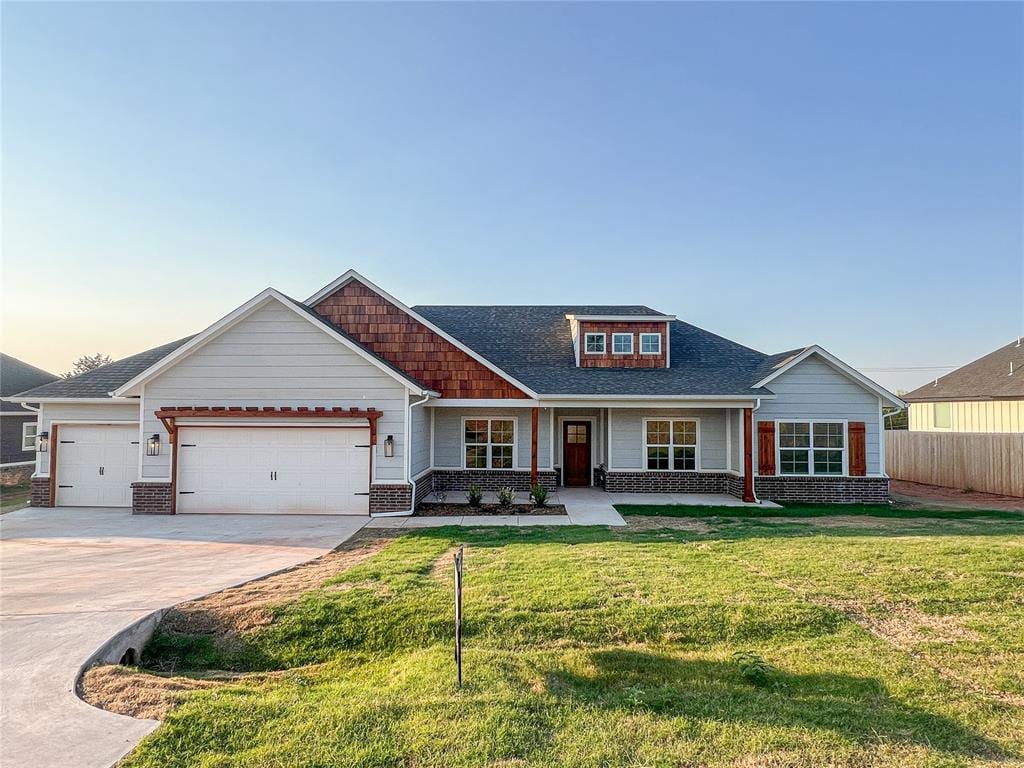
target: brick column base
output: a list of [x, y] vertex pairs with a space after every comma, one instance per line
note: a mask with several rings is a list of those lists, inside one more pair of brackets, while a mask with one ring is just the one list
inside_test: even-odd
[[50, 478], [36, 477], [31, 478], [30, 501], [30, 506], [35, 507], [46, 507], [50, 506]]
[[370, 488], [369, 510], [371, 514], [387, 512], [401, 512], [410, 510], [412, 506], [412, 486], [408, 484], [372, 484]]
[[173, 514], [172, 506], [171, 485], [165, 482], [143, 482], [132, 483], [132, 514]]

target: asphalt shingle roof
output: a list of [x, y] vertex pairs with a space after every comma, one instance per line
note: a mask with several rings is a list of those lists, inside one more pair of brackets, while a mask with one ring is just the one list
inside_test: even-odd
[[98, 398], [107, 397], [108, 393], [116, 389], [191, 339], [190, 336], [108, 364], [93, 370], [68, 379], [60, 379], [17, 394], [24, 397], [55, 398]]
[[[22, 391], [45, 384], [59, 378], [55, 375], [31, 365], [9, 355], [0, 353], [0, 397], [10, 396]], [[32, 413], [17, 403], [0, 402], [0, 412], [7, 413]]]
[[645, 315], [662, 314], [643, 306], [416, 306], [413, 310], [539, 394], [671, 396], [676, 395], [747, 395], [768, 394], [767, 390], [752, 390], [751, 385], [762, 377], [755, 375], [766, 359], [766, 355], [684, 322], [671, 320], [670, 369], [580, 368], [576, 366], [567, 314], [588, 315]]
[[[1017, 340], [939, 378], [937, 383], [929, 383], [903, 396], [904, 401], [935, 401], [1024, 398], [1024, 342]], [[1015, 373], [1009, 376], [1011, 362]]]

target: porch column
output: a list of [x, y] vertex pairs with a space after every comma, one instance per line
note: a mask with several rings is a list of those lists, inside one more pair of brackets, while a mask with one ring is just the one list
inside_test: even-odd
[[531, 410], [531, 471], [530, 479], [531, 485], [536, 485], [538, 482], [538, 431], [539, 411], [539, 407], [533, 407]]
[[743, 494], [742, 501], [749, 503], [755, 502], [754, 489], [752, 435], [752, 408], [743, 408], [743, 418], [744, 426], [743, 430], [744, 448], [744, 475]]

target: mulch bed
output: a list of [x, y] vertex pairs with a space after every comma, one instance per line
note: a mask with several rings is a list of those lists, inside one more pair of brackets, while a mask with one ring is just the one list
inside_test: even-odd
[[512, 515], [517, 514], [563, 516], [567, 514], [564, 505], [548, 505], [543, 508], [528, 504], [515, 504], [504, 507], [494, 504], [482, 504], [479, 508], [466, 504], [444, 504], [432, 502], [419, 504], [413, 516], [429, 517], [440, 516], [483, 516]]

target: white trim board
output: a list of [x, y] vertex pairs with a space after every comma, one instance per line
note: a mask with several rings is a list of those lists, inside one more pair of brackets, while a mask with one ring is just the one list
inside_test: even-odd
[[904, 408], [908, 405], [903, 401], [819, 346], [812, 345], [796, 355], [786, 359], [775, 366], [773, 373], [752, 385], [752, 388], [764, 387], [784, 373], [797, 365], [812, 355], [817, 355], [827, 364], [896, 407]]
[[456, 339], [446, 332], [364, 277], [351, 268], [338, 278], [309, 297], [304, 303], [311, 308], [349, 282], [355, 280], [376, 293], [382, 298], [456, 347], [490, 370], [532, 397], [537, 397], [536, 392], [504, 371], [472, 349]]
[[111, 393], [113, 397], [138, 394], [136, 388], [168, 369], [184, 358], [272, 301], [278, 302], [378, 368], [417, 394], [439, 396], [439, 393], [424, 389], [422, 385], [401, 374], [356, 343], [336, 331], [324, 322], [318, 320], [311, 314], [298, 307], [295, 303], [273, 288], [268, 288], [251, 299], [127, 382]]

